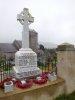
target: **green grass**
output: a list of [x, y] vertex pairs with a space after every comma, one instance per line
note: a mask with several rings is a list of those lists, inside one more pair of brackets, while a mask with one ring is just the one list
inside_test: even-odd
[[42, 70], [43, 69], [44, 70], [48, 70], [48, 67], [42, 66], [37, 66]]
[[61, 95], [54, 100], [67, 100], [65, 95]]
[[[55, 71], [56, 71], [56, 67], [51, 68], [53, 67], [49, 66], [51, 67], [39, 66], [38, 66], [41, 70], [52, 71], [50, 72]], [[43, 68], [43, 69], [42, 70], [42, 68]]]
[[75, 100], [75, 90], [74, 92], [66, 96], [64, 95], [62, 95], [56, 98], [55, 100]]
[[4, 66], [0, 67], [0, 71], [8, 71], [10, 67], [10, 70], [12, 70], [12, 66], [8, 67], [5, 68], [5, 66], [3, 70], [3, 67]]

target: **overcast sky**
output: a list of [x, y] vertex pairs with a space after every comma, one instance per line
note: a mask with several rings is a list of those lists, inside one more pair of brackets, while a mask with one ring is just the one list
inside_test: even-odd
[[35, 19], [34, 23], [30, 25], [30, 27], [38, 32], [38, 39], [39, 41], [50, 42], [57, 44], [59, 44], [63, 42], [67, 42], [75, 44], [75, 0], [0, 0], [0, 42], [11, 42], [16, 39], [21, 40], [22, 38], [22, 26], [17, 20], [17, 14], [19, 14], [25, 7], [29, 8], [29, 10], [32, 15]]

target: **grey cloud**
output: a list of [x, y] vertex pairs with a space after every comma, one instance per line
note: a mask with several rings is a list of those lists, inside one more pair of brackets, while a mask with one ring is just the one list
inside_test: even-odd
[[0, 42], [11, 42], [15, 39], [22, 39], [21, 33], [22, 31], [22, 27], [19, 22], [18, 23], [16, 18], [18, 13], [20, 13], [24, 7], [28, 7], [31, 13], [35, 18], [35, 22], [31, 25], [30, 24], [30, 28], [32, 28], [36, 30], [39, 34], [39, 41], [44, 41], [51, 42], [59, 44], [61, 42], [65, 42], [63, 41], [68, 42], [66, 41], [73, 43], [75, 43], [75, 38], [74, 40], [75, 36], [75, 0], [36, 0], [38, 1], [32, 0], [33, 1], [29, 0], [5, 0], [7, 1], [3, 0], [0, 0], [0, 13], [1, 11], [0, 16]]

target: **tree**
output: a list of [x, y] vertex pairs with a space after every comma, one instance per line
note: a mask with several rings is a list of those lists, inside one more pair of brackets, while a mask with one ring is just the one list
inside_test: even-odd
[[44, 51], [45, 48], [44, 47], [41, 43], [40, 45], [40, 49], [42, 49]]

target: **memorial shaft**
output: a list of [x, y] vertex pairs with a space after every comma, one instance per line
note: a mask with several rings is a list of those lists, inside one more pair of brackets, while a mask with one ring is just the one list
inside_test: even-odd
[[29, 32], [28, 21], [26, 21], [28, 20], [24, 21], [23, 29], [22, 36], [22, 48], [29, 48]]

